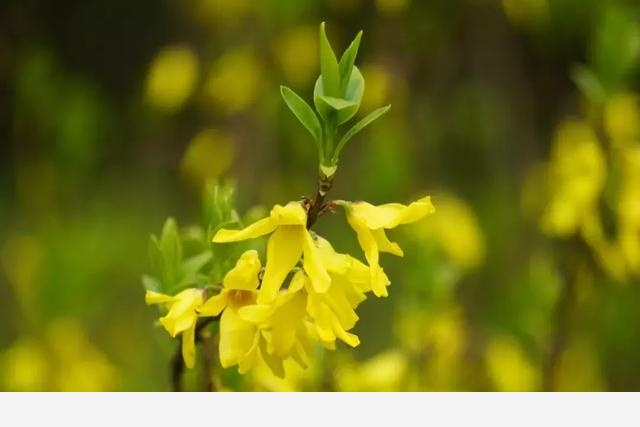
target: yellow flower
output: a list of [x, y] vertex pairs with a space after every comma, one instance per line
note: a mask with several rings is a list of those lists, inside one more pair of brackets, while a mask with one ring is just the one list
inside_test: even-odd
[[[316, 236], [316, 243], [322, 260], [331, 278], [331, 284], [326, 293], [317, 293], [311, 286], [307, 286], [308, 296], [307, 311], [314, 320], [314, 327], [320, 341], [331, 346], [337, 337], [352, 347], [359, 345], [359, 340], [357, 336], [347, 332], [354, 327], [359, 318], [355, 312], [355, 308], [366, 298], [365, 293], [371, 291], [372, 287], [371, 278], [368, 267], [363, 263], [348, 255], [336, 252], [328, 241], [322, 237]], [[390, 282], [383, 271], [378, 277], [377, 287], [383, 288]]]
[[306, 212], [299, 202], [291, 202], [284, 206], [276, 205], [271, 211], [269, 217], [261, 219], [241, 230], [219, 230], [213, 238], [213, 242], [220, 243], [233, 242], [256, 238], [271, 233], [267, 245], [267, 260], [262, 283], [258, 297], [258, 303], [263, 304], [273, 303], [282, 284], [289, 272], [296, 266], [302, 254], [304, 254], [303, 267], [310, 278], [315, 290], [321, 293], [326, 291], [330, 284], [330, 278], [322, 263], [312, 237], [306, 228], [307, 216]]
[[250, 322], [258, 327], [264, 340], [264, 347], [260, 349], [262, 357], [277, 377], [282, 377], [284, 373], [282, 362], [291, 357], [303, 368], [308, 367], [308, 358], [311, 351], [311, 347], [306, 316], [306, 307], [307, 295], [303, 290], [304, 282], [301, 278], [306, 277], [302, 271], [298, 271], [293, 277], [287, 290], [279, 293], [273, 304], [256, 304], [243, 307], [239, 310], [240, 317], [244, 320]]
[[423, 222], [411, 232], [417, 232], [426, 238], [435, 241], [439, 245], [446, 256], [456, 265], [466, 269], [474, 268], [482, 262], [485, 249], [483, 232], [471, 207], [462, 200], [450, 194], [442, 194], [437, 197], [438, 212], [428, 221]]
[[401, 390], [410, 366], [408, 356], [397, 350], [387, 350], [360, 364], [350, 362], [338, 367], [336, 378], [337, 386], [340, 391], [353, 392], [359, 392], [376, 391], [385, 392]]
[[196, 310], [203, 304], [204, 298], [203, 290], [191, 288], [186, 289], [174, 296], [171, 296], [156, 292], [151, 291], [147, 291], [145, 297], [146, 304], [167, 304], [168, 312], [166, 316], [160, 318], [160, 322], [173, 338], [182, 332], [182, 354], [186, 366], [192, 368], [195, 363], [195, 331], [197, 319], [197, 314]]
[[403, 256], [402, 250], [397, 243], [389, 241], [385, 233], [385, 229], [390, 229], [400, 225], [415, 222], [436, 211], [429, 197], [425, 197], [407, 206], [396, 203], [375, 206], [365, 202], [341, 202], [346, 208], [347, 221], [356, 232], [359, 243], [364, 252], [370, 268], [372, 290], [376, 296], [387, 296], [388, 292], [380, 277], [384, 273], [379, 264], [379, 252], [386, 252], [399, 256]]
[[549, 200], [542, 216], [541, 225], [544, 232], [550, 235], [563, 237], [572, 235], [581, 230], [592, 214], [596, 210], [598, 198], [603, 188], [606, 177], [606, 161], [596, 135], [586, 122], [574, 120], [567, 120], [559, 126], [555, 133], [547, 179], [551, 187]]
[[259, 281], [258, 277], [261, 266], [258, 254], [255, 250], [248, 250], [241, 255], [234, 268], [227, 273], [223, 281], [223, 288], [221, 292], [207, 300], [198, 310], [200, 316], [217, 316], [222, 313], [220, 320], [220, 333], [219, 352], [221, 365], [225, 368], [238, 364], [240, 373], [244, 373], [254, 365], [258, 345], [259, 335], [256, 326], [252, 323], [242, 319], [238, 312], [241, 307], [255, 303]]

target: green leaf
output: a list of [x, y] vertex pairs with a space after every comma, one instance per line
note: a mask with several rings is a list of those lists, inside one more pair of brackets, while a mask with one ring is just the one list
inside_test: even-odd
[[363, 31], [360, 31], [345, 51], [342, 56], [339, 62], [340, 86], [343, 94], [349, 82], [351, 76], [351, 72], [354, 65]]
[[571, 71], [571, 78], [586, 98], [590, 99], [590, 100], [599, 104], [605, 102], [606, 98], [606, 91], [599, 79], [590, 69], [582, 65], [575, 65]]
[[365, 85], [364, 78], [361, 73], [357, 66], [353, 66], [352, 70], [345, 93], [345, 99], [356, 103], [359, 105], [361, 102], [364, 92]]
[[158, 277], [162, 277], [163, 273], [164, 265], [163, 255], [161, 250], [159, 241], [155, 235], [151, 235], [149, 241], [148, 249], [149, 253], [150, 264], [152, 273]]
[[320, 144], [322, 139], [322, 132], [320, 123], [316, 115], [310, 106], [299, 96], [295, 92], [289, 88], [281, 85], [280, 92], [286, 104], [296, 117], [305, 127], [311, 134], [316, 142], [316, 143]]
[[358, 104], [354, 102], [345, 100], [346, 99], [337, 98], [329, 96], [319, 96], [320, 100], [336, 111], [341, 111], [350, 108]]
[[180, 267], [180, 273], [181, 281], [186, 279], [190, 280], [197, 273], [212, 259], [212, 254], [209, 250], [200, 254], [194, 256], [184, 261]]
[[640, 26], [632, 11], [621, 4], [619, 5], [607, 5], [603, 13], [599, 14], [591, 46], [591, 68], [598, 77], [598, 79], [607, 90], [614, 91], [624, 86], [632, 75], [634, 69], [637, 65], [640, 58]]
[[319, 37], [321, 74], [324, 86], [326, 91], [326, 95], [338, 97], [341, 95], [340, 90], [340, 79], [339, 68], [336, 56], [327, 38], [325, 30], [325, 23], [323, 22], [320, 26]]
[[346, 143], [355, 135], [371, 123], [387, 112], [391, 106], [387, 104], [387, 106], [379, 108], [370, 113], [358, 122], [348, 131], [344, 135], [339, 142], [333, 156], [332, 161], [333, 164], [336, 164], [341, 151]]
[[317, 79], [314, 89], [314, 103], [318, 112], [325, 121], [329, 121], [335, 111], [335, 118], [338, 125], [343, 124], [354, 116], [359, 109], [364, 90], [364, 78], [357, 67], [353, 66], [348, 86], [347, 86], [345, 98], [338, 98], [330, 96], [324, 91], [324, 84], [321, 78]]
[[145, 290], [147, 290], [157, 292], [161, 292], [162, 290], [160, 282], [155, 278], [151, 276], [147, 275], [143, 275], [142, 278], [142, 283]]

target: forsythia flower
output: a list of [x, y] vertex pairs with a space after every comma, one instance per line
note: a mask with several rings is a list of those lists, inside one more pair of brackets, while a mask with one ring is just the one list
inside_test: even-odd
[[217, 316], [222, 313], [220, 320], [220, 335], [219, 352], [221, 365], [226, 368], [238, 363], [240, 372], [244, 373], [253, 365], [257, 349], [259, 336], [256, 328], [253, 324], [242, 319], [238, 313], [239, 308], [255, 303], [259, 281], [258, 276], [261, 266], [256, 250], [250, 250], [243, 253], [238, 260], [234, 268], [227, 273], [223, 281], [223, 288], [221, 292], [207, 300], [198, 310], [200, 316]]
[[390, 229], [400, 225], [415, 222], [436, 211], [429, 197], [425, 197], [407, 206], [396, 203], [392, 203], [376, 206], [370, 204], [366, 202], [340, 202], [346, 209], [347, 221], [357, 234], [358, 241], [364, 252], [370, 268], [372, 290], [376, 296], [389, 296], [385, 286], [388, 282], [383, 285], [380, 277], [385, 274], [379, 264], [379, 252], [386, 252], [398, 256], [403, 256], [403, 252], [397, 243], [389, 241], [385, 233], [385, 229]]
[[166, 303], [169, 311], [166, 316], [160, 318], [160, 322], [172, 337], [182, 333], [182, 352], [183, 358], [187, 367], [192, 368], [195, 363], [195, 331], [197, 319], [197, 309], [204, 303], [204, 295], [202, 290], [192, 288], [186, 289], [174, 296], [167, 295], [152, 291], [147, 291], [145, 297], [146, 304], [159, 304]]
[[258, 296], [258, 302], [266, 304], [274, 301], [285, 278], [297, 263], [301, 255], [304, 254], [303, 267], [317, 292], [325, 292], [330, 284], [330, 279], [320, 260], [318, 251], [309, 232], [306, 227], [307, 213], [299, 202], [291, 202], [284, 206], [276, 205], [271, 211], [269, 217], [260, 220], [241, 230], [218, 230], [212, 241], [218, 243], [235, 242], [255, 238], [271, 233], [267, 245], [267, 259], [262, 283]]
[[236, 365], [241, 374], [258, 365], [266, 364], [276, 376], [284, 377], [284, 362], [293, 361], [303, 368], [308, 367], [314, 341], [334, 350], [337, 339], [353, 347], [359, 345], [360, 339], [350, 331], [359, 319], [355, 310], [372, 289], [377, 296], [387, 296], [388, 278], [378, 263], [378, 250], [403, 255], [398, 245], [387, 240], [384, 229], [416, 221], [434, 210], [429, 198], [426, 197], [409, 205], [389, 204], [376, 207], [363, 202], [346, 204], [348, 220], [356, 230], [370, 265], [365, 264], [349, 255], [336, 252], [328, 241], [307, 229], [307, 213], [300, 203], [292, 202], [284, 206], [276, 205], [268, 216], [241, 230], [219, 230], [213, 238], [213, 242], [234, 242], [270, 234], [267, 246], [267, 259], [263, 273], [258, 253], [254, 250], [245, 251], [224, 278], [220, 293], [204, 301], [204, 290], [188, 289], [173, 297], [149, 291], [146, 297], [148, 303], [168, 303], [169, 313], [160, 321], [172, 336], [183, 333], [183, 355], [187, 366], [193, 366], [195, 359], [194, 335], [197, 317], [220, 316], [219, 359], [224, 368]]
[[626, 262], [628, 270], [632, 273], [636, 273], [640, 272], [640, 145], [633, 145], [623, 151], [623, 165], [622, 169], [623, 181], [620, 194], [620, 198], [618, 202], [619, 241], [622, 257]]
[[563, 236], [568, 236], [573, 234], [586, 224], [591, 218], [597, 206], [597, 201], [604, 185], [606, 174], [606, 164], [604, 155], [595, 134], [586, 122], [574, 120], [568, 120], [560, 125], [555, 134], [552, 150], [551, 159], [548, 169], [548, 178], [552, 186], [549, 202], [546, 207], [542, 219], [542, 229], [550, 235]]

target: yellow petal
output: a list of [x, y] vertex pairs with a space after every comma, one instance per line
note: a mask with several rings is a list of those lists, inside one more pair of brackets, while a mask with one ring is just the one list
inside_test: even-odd
[[169, 317], [167, 316], [160, 318], [160, 322], [172, 337], [176, 337], [180, 333], [193, 326], [197, 321], [197, 317], [194, 312], [194, 314], [187, 314], [177, 317]]
[[254, 305], [249, 305], [239, 308], [238, 313], [241, 318], [246, 321], [258, 325], [266, 322], [273, 313], [274, 309], [274, 305], [261, 305], [258, 304]]
[[429, 214], [435, 212], [429, 196], [412, 203], [408, 206], [396, 203], [392, 203], [376, 206], [370, 204], [366, 202], [360, 202], [352, 203], [348, 210], [348, 215], [353, 215], [361, 219], [369, 229], [389, 228], [393, 228], [401, 224], [405, 224], [417, 221]]
[[[302, 327], [306, 312], [305, 308], [306, 304], [306, 294], [302, 292], [292, 293], [289, 292], [285, 297], [286, 302], [277, 308], [272, 318], [271, 337], [270, 346], [274, 351], [270, 351], [280, 357], [285, 358], [289, 357], [295, 342], [297, 331]], [[294, 295], [290, 298], [286, 298], [289, 295]]]
[[238, 364], [238, 372], [243, 375], [255, 366], [258, 359], [258, 346], [260, 338], [260, 333], [256, 333], [254, 336], [254, 340], [252, 345], [250, 349], [240, 360]]
[[213, 243], [221, 243], [234, 242], [256, 238], [272, 232], [276, 229], [277, 225], [269, 216], [260, 220], [240, 230], [234, 230], [222, 229], [217, 232], [213, 238]]
[[397, 243], [389, 241], [384, 230], [385, 229], [379, 229], [375, 230], [371, 230], [372, 235], [376, 242], [378, 246], [378, 251], [389, 253], [398, 256], [403, 256], [403, 252]]
[[196, 322], [194, 322], [192, 326], [185, 330], [182, 335], [182, 353], [185, 364], [187, 368], [193, 368], [195, 364], [195, 334]]
[[348, 255], [337, 253], [329, 242], [325, 239], [319, 236], [316, 236], [316, 245], [323, 263], [329, 272], [341, 275], [347, 274], [350, 267], [350, 260]]
[[223, 282], [225, 289], [250, 290], [255, 290], [258, 286], [258, 276], [261, 266], [260, 260], [257, 251], [253, 250], [248, 250], [243, 253], [238, 260], [234, 268], [227, 273]]
[[175, 337], [179, 333], [189, 328], [197, 319], [196, 309], [203, 303], [203, 295], [201, 290], [192, 288], [183, 291], [174, 297], [175, 301], [172, 303], [167, 315], [160, 319], [161, 323], [170, 334]]
[[278, 357], [268, 353], [266, 348], [266, 344], [264, 340], [260, 340], [259, 348], [260, 350], [260, 354], [262, 358], [266, 364], [270, 369], [275, 376], [279, 378], [284, 378], [284, 368], [282, 359]]
[[303, 271], [297, 271], [291, 280], [291, 281], [287, 290], [289, 292], [297, 292], [305, 287], [304, 286], [308, 283], [308, 278]]
[[226, 289], [222, 289], [222, 291], [217, 295], [211, 297], [201, 306], [197, 310], [200, 315], [204, 317], [211, 316], [218, 316], [227, 305], [227, 298], [229, 291]]
[[254, 344], [255, 336], [258, 332], [254, 325], [241, 319], [235, 309], [229, 308], [224, 311], [221, 317], [220, 324], [220, 332], [219, 353], [221, 365], [225, 368], [229, 367], [238, 363], [250, 352]]
[[304, 257], [303, 266], [310, 279], [315, 291], [321, 293], [326, 292], [330, 285], [331, 281], [329, 276], [323, 264], [318, 250], [309, 232], [304, 228], [302, 232], [303, 240], [303, 247]]
[[299, 202], [291, 202], [284, 206], [277, 205], [271, 210], [270, 215], [273, 222], [278, 225], [301, 225], [306, 226], [307, 216], [306, 212]]
[[388, 295], [385, 287], [381, 285], [382, 281], [380, 277], [382, 270], [379, 265], [379, 254], [377, 242], [370, 229], [368, 229], [364, 222], [353, 216], [348, 216], [348, 221], [351, 226], [356, 232], [359, 243], [365, 254], [365, 257], [369, 265], [371, 286], [375, 295], [379, 297]]
[[152, 291], [147, 290], [145, 294], [145, 302], [147, 305], [164, 303], [171, 302], [175, 301], [175, 297]]
[[356, 335], [346, 332], [335, 317], [332, 317], [331, 320], [333, 328], [337, 337], [347, 344], [352, 347], [356, 347], [360, 344], [360, 340]]
[[267, 259], [262, 284], [258, 296], [258, 304], [268, 304], [274, 301], [281, 286], [288, 273], [292, 270], [300, 258], [302, 252], [303, 240], [303, 232], [305, 229], [298, 225], [285, 225], [279, 227], [270, 237], [267, 244]]

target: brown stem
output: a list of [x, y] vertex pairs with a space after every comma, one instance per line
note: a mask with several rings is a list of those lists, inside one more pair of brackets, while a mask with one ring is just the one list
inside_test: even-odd
[[325, 206], [325, 197], [332, 187], [333, 183], [333, 175], [328, 177], [321, 173], [318, 183], [317, 192], [308, 209], [307, 223], [306, 226], [308, 230], [314, 225], [318, 217], [323, 213], [323, 209]]
[[[181, 349], [181, 344], [179, 344], [174, 355], [171, 365], [171, 376], [172, 390], [178, 392], [183, 391], [182, 377], [184, 376], [185, 367]], [[195, 340], [197, 344], [202, 341], [201, 333], [205, 327], [214, 321], [219, 320], [219, 317], [207, 317], [198, 320], [195, 332]]]
[[565, 273], [565, 279], [562, 285], [562, 291], [553, 315], [553, 329], [548, 356], [544, 367], [543, 376], [543, 387], [544, 391], [553, 391], [555, 383], [555, 374], [560, 358], [569, 338], [571, 321], [575, 297], [575, 285], [576, 280], [573, 274]]

